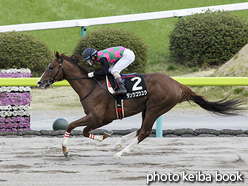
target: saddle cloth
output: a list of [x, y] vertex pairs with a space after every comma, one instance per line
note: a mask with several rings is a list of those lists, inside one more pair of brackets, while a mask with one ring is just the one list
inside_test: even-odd
[[[127, 94], [125, 95], [120, 95], [122, 99], [136, 98], [139, 97], [146, 96], [148, 93], [147, 89], [143, 76], [139, 74], [134, 73], [132, 74], [122, 74], [121, 76], [127, 90]], [[106, 78], [107, 86], [108, 90], [111, 94], [119, 96], [117, 95], [119, 94], [115, 94], [114, 90], [117, 88], [117, 84], [115, 78], [111, 75], [107, 75]]]
[[109, 92], [115, 96], [115, 107], [116, 111], [117, 119], [123, 119], [124, 117], [124, 112], [123, 99], [135, 98], [145, 96], [148, 94], [147, 88], [144, 80], [142, 75], [138, 75], [135, 73], [131, 74], [122, 75], [121, 76], [127, 90], [127, 94], [125, 95], [120, 95], [115, 93], [114, 90], [115, 89], [117, 88], [117, 83], [115, 79], [112, 75], [107, 75], [106, 78], [107, 88]]

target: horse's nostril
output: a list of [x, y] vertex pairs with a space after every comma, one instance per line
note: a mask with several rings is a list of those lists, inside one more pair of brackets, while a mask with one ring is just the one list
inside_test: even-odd
[[39, 81], [38, 80], [37, 85], [40, 85], [42, 83]]

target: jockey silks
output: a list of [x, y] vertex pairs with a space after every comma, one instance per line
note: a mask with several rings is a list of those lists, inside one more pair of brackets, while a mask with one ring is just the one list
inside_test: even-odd
[[114, 63], [120, 60], [123, 56], [123, 54], [126, 48], [119, 46], [117, 47], [113, 47], [99, 51], [98, 53], [97, 51], [97, 61], [101, 61], [99, 60], [103, 57], [106, 57], [109, 64], [110, 64]]

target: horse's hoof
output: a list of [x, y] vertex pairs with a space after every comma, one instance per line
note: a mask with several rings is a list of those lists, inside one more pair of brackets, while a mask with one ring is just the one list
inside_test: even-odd
[[113, 154], [113, 158], [118, 160], [121, 159], [121, 154], [120, 156], [117, 152], [114, 156]]
[[115, 144], [114, 149], [117, 150], [122, 148], [122, 144]]
[[63, 156], [68, 157], [69, 152], [68, 151], [63, 154], [65, 155]]
[[109, 137], [110, 136], [112, 135], [105, 132], [103, 135], [103, 140]]
[[68, 156], [69, 153], [67, 148], [62, 146], [63, 153], [65, 157], [69, 157]]

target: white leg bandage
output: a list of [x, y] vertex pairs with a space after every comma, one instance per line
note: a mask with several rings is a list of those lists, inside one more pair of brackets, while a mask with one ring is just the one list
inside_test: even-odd
[[137, 133], [137, 129], [136, 131], [130, 133], [122, 137], [122, 139], [124, 142], [136, 137]]
[[137, 138], [133, 141], [121, 151], [115, 154], [114, 157], [116, 159], [121, 159], [121, 157], [123, 153], [127, 153], [131, 151], [135, 145], [136, 146], [138, 143], [138, 138]]
[[122, 137], [121, 138], [115, 145], [115, 149], [117, 149], [121, 148], [123, 143], [131, 139], [135, 138], [137, 134], [137, 130], [135, 131], [130, 133]]
[[62, 144], [63, 147], [66, 147], [67, 145], [68, 140], [70, 133], [66, 132], [63, 139]]
[[103, 136], [101, 135], [96, 135], [90, 134], [89, 138], [100, 142], [103, 141]]

